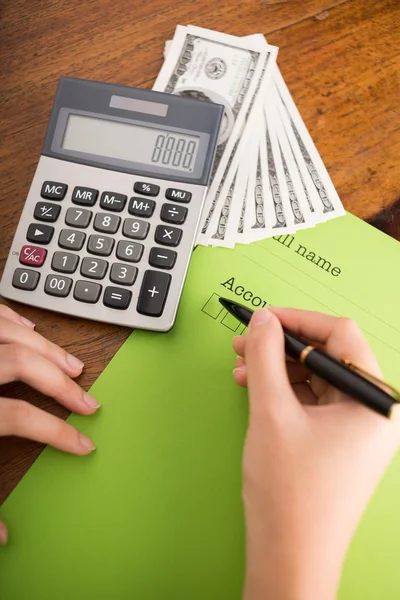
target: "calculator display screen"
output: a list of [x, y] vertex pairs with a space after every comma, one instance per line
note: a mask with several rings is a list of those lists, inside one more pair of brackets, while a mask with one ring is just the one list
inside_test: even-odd
[[146, 165], [156, 166], [160, 168], [172, 169], [184, 173], [189, 173], [193, 172], [199, 148], [199, 136], [147, 126], [71, 113], [68, 118], [61, 146], [65, 150], [90, 154], [108, 158], [125, 160]]

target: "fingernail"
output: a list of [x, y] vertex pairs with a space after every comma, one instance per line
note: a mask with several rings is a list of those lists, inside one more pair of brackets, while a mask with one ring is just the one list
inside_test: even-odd
[[6, 527], [1, 521], [0, 523], [0, 545], [4, 545], [7, 544], [8, 536], [8, 532]]
[[90, 451], [92, 451], [96, 449], [96, 447], [92, 440], [88, 437], [81, 433], [79, 435], [80, 442], [82, 446]]
[[259, 310], [254, 313], [251, 319], [250, 325], [253, 327], [259, 325], [265, 324], [271, 318], [271, 314], [268, 309], [262, 309]]
[[88, 393], [86, 392], [84, 392], [83, 398], [85, 402], [90, 408], [94, 408], [95, 409], [99, 408], [101, 404], [92, 396]]
[[70, 354], [66, 354], [66, 360], [69, 366], [75, 370], [82, 370], [84, 366], [84, 363], [74, 356]]
[[24, 317], [20, 316], [20, 320], [21, 324], [25, 326], [33, 329], [34, 327], [35, 329], [35, 324], [28, 319]]

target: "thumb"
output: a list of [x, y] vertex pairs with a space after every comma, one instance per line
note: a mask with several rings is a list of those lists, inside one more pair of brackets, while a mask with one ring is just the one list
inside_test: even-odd
[[0, 545], [5, 545], [7, 542], [8, 537], [8, 533], [7, 529], [5, 525], [1, 520], [0, 523]]
[[284, 337], [282, 327], [277, 317], [267, 309], [260, 309], [252, 316], [246, 338], [246, 358], [247, 382], [249, 393], [250, 416], [265, 414], [279, 414], [286, 413], [288, 408], [292, 410], [296, 404], [296, 398], [291, 387], [287, 372], [284, 347]]

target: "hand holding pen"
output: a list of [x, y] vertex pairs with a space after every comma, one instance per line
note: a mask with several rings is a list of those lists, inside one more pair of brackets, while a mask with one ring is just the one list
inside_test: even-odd
[[233, 345], [237, 355], [234, 377], [237, 384], [248, 387], [250, 415], [243, 460], [243, 493], [246, 523], [246, 576], [244, 600], [256, 600], [264, 598], [306, 598], [310, 600], [333, 600], [336, 595], [342, 565], [351, 537], [376, 486], [399, 445], [400, 426], [351, 398], [309, 371], [306, 366], [285, 357], [285, 341], [283, 328], [321, 348], [331, 356], [347, 358], [375, 377], [381, 378], [380, 369], [371, 350], [354, 322], [318, 313], [291, 309], [273, 308], [259, 310], [253, 315], [247, 334], [234, 339]]

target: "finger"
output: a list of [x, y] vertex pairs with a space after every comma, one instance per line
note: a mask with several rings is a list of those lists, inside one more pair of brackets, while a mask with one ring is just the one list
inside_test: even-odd
[[232, 344], [233, 348], [237, 355], [244, 357], [245, 353], [246, 340], [246, 336], [244, 335], [240, 335], [242, 336], [234, 336]]
[[247, 371], [246, 367], [242, 367], [240, 368], [235, 368], [233, 372], [234, 379], [237, 384], [241, 387], [247, 387]]
[[7, 543], [8, 537], [8, 533], [6, 525], [5, 526], [4, 522], [0, 521], [0, 545], [4, 545]]
[[241, 368], [241, 367], [245, 366], [245, 360], [241, 356], [237, 356], [236, 359], [235, 364], [235, 368]]
[[377, 362], [361, 331], [353, 320], [347, 318], [335, 317], [317, 312], [277, 307], [268, 309], [277, 316], [283, 326], [301, 337], [324, 344], [327, 351], [338, 358], [346, 358], [375, 375], [381, 378], [381, 373]]
[[246, 358], [247, 380], [249, 390], [250, 410], [250, 418], [262, 414], [285, 414], [297, 404], [296, 399], [290, 384], [286, 368], [283, 331], [278, 319], [268, 309], [260, 309], [252, 317], [247, 335], [246, 350]]
[[24, 401], [0, 398], [0, 436], [6, 436], [11, 435], [26, 438], [50, 445], [61, 450], [78, 455], [84, 455], [89, 453], [96, 448], [94, 443], [86, 436], [81, 433], [70, 424]]
[[64, 373], [59, 367], [42, 356], [34, 352], [29, 348], [21, 344], [5, 344], [0, 347], [0, 385], [12, 381], [20, 380], [48, 396], [52, 397], [72, 411], [84, 414], [91, 414], [101, 405]]
[[7, 306], [3, 304], [0, 304], [0, 317], [6, 319], [19, 325], [24, 325], [22, 326], [28, 327], [32, 329], [35, 327], [35, 324], [25, 317], [23, 317]]
[[84, 365], [79, 359], [69, 354], [64, 350], [28, 327], [19, 327], [16, 323], [4, 318], [0, 318], [0, 343], [5, 344], [15, 343], [27, 345], [32, 350], [41, 354], [41, 355], [57, 365], [66, 373], [71, 376], [75, 377], [81, 373]]

